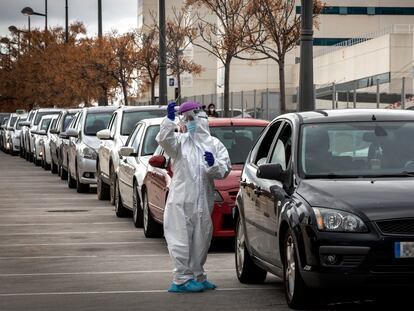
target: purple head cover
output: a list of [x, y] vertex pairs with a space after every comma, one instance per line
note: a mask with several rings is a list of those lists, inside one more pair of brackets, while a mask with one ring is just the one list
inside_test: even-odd
[[197, 102], [193, 101], [189, 101], [181, 104], [179, 108], [179, 113], [181, 114], [191, 110], [201, 109], [201, 105]]

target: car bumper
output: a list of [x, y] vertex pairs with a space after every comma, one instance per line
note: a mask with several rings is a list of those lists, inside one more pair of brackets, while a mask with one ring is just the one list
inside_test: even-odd
[[[395, 258], [395, 242], [414, 241], [414, 237], [400, 236], [385, 236], [377, 232], [373, 232], [361, 234], [329, 233], [321, 233], [305, 225], [306, 234], [300, 236], [305, 237], [300, 244], [302, 249], [301, 260], [301, 274], [307, 286], [312, 288], [353, 287], [363, 286], [368, 287], [401, 286], [414, 285], [414, 258]], [[335, 260], [330, 261], [328, 256], [334, 256]]]
[[234, 206], [233, 202], [230, 203], [226, 202], [218, 203], [217, 201], [214, 205], [212, 216], [213, 228], [213, 237], [233, 237], [235, 236], [233, 216], [232, 213]]
[[96, 184], [96, 160], [92, 159], [79, 158], [78, 161], [78, 170], [80, 181], [81, 183], [86, 184]]

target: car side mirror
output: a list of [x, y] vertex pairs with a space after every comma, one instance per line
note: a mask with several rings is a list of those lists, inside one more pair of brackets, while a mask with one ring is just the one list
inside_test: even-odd
[[79, 137], [79, 133], [76, 129], [70, 128], [72, 129], [68, 129], [66, 132], [66, 135], [69, 137], [77, 138]]
[[8, 127], [7, 130], [12, 131], [14, 131], [14, 128], [12, 127]]
[[51, 129], [50, 132], [52, 134], [59, 134], [59, 130], [55, 129]]
[[29, 121], [24, 121], [20, 123], [21, 125], [22, 126], [31, 127], [31, 122]]
[[118, 152], [118, 154], [122, 157], [137, 156], [137, 154], [134, 149], [133, 147], [121, 147]]
[[39, 135], [45, 136], [47, 133], [45, 130], [40, 130], [36, 133]]
[[59, 133], [59, 138], [66, 139], [68, 138], [68, 134], [67, 136], [66, 132], [63, 132]]
[[150, 158], [149, 163], [151, 166], [159, 168], [165, 168], [166, 162], [166, 158], [162, 155], [155, 155]]
[[288, 174], [283, 169], [281, 165], [279, 164], [263, 164], [258, 167], [256, 174], [257, 177], [262, 179], [266, 179], [279, 181], [283, 183], [285, 183]]
[[111, 133], [109, 129], [105, 129], [98, 131], [97, 134], [98, 139], [103, 140], [111, 140], [113, 139], [111, 135]]

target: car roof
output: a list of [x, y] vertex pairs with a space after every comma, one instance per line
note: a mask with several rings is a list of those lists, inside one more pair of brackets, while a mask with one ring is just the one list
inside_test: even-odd
[[376, 121], [414, 121], [414, 111], [406, 110], [375, 109], [340, 109], [336, 110], [319, 110], [307, 112], [293, 113], [283, 115], [287, 118], [299, 118], [300, 123], [318, 123], [341, 122], [353, 122]]
[[158, 125], [162, 123], [162, 122], [165, 118], [163, 117], [161, 118], [156, 118], [144, 119], [138, 122], [139, 123], [144, 123], [149, 126], [154, 125]]
[[88, 113], [95, 113], [111, 111], [114, 111], [118, 108], [114, 106], [100, 106], [98, 107], [90, 107], [84, 108], [87, 112]]
[[40, 108], [35, 111], [41, 112], [54, 111], [62, 111], [62, 109], [60, 108]]
[[211, 127], [226, 126], [261, 126], [266, 127], [269, 123], [269, 122], [265, 120], [249, 118], [209, 118], [209, 126]]
[[158, 105], [157, 106], [153, 105], [148, 105], [144, 106], [122, 106], [117, 109], [125, 112], [142, 111], [161, 110], [166, 110], [166, 106], [162, 106]]

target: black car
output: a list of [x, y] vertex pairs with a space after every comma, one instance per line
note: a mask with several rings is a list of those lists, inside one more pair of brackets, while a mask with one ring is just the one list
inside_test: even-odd
[[391, 110], [356, 110], [319, 111], [287, 114], [278, 117], [266, 128], [249, 154], [241, 179], [241, 186], [234, 215], [236, 222], [236, 264], [237, 276], [242, 283], [259, 283], [265, 280], [268, 271], [284, 279], [287, 302], [292, 309], [306, 307], [312, 300], [315, 289], [346, 287], [352, 288], [376, 286], [414, 286], [414, 112]]

